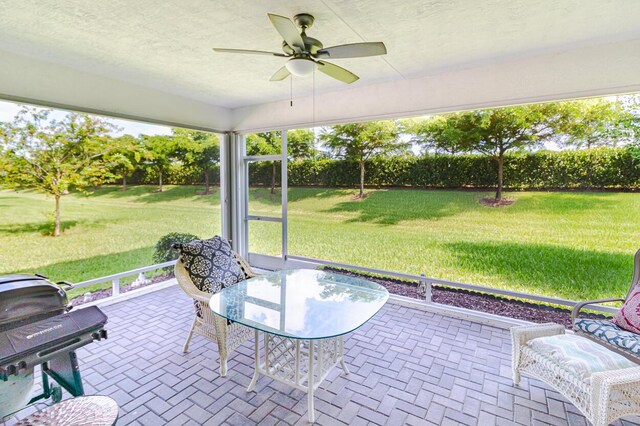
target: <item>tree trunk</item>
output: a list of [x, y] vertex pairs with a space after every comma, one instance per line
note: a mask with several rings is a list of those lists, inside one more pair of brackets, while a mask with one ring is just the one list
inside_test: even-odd
[[276, 165], [276, 161], [272, 162], [272, 175], [271, 190], [271, 194], [275, 194], [276, 178], [276, 169], [277, 171]]
[[163, 183], [162, 181], [163, 177], [163, 173], [161, 169], [159, 171], [159, 185], [158, 192], [162, 192], [163, 190]]
[[209, 169], [205, 169], [205, 194], [209, 194], [210, 190]]
[[500, 201], [502, 199], [503, 185], [503, 179], [504, 157], [504, 153], [500, 153], [497, 160], [498, 160], [498, 184], [495, 198], [496, 202]]
[[364, 189], [365, 169], [365, 163], [364, 161], [360, 161], [360, 181], [359, 198], [364, 198]]
[[54, 194], [55, 200], [55, 220], [54, 237], [56, 237], [60, 236], [61, 232], [60, 208], [60, 197], [62, 197], [58, 194]]
[[122, 189], [123, 191], [127, 189], [126, 174], [123, 174], [122, 177]]

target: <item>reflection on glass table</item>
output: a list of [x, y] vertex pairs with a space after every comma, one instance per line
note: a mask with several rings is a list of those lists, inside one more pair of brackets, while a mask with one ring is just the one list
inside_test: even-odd
[[[255, 373], [247, 391], [253, 390], [260, 373], [307, 392], [309, 405], [309, 420], [314, 422], [313, 393], [333, 367], [340, 363], [345, 373], [348, 374], [343, 355], [343, 336], [366, 323], [388, 300], [388, 292], [384, 287], [367, 280], [315, 270], [300, 269], [277, 271], [253, 278], [224, 289], [211, 297], [209, 304], [213, 312], [232, 321], [255, 329]], [[261, 362], [259, 339], [261, 333], [263, 337], [264, 356]]]

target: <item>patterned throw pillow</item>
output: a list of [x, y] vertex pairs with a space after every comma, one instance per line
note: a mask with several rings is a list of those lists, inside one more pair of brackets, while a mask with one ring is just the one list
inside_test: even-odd
[[620, 311], [616, 314], [612, 320], [612, 322], [621, 328], [634, 333], [640, 334], [640, 290], [636, 290], [624, 303]]
[[216, 236], [208, 240], [195, 240], [188, 243], [181, 244], [177, 244], [173, 247], [179, 251], [182, 261], [194, 284], [199, 290], [213, 294], [218, 293], [221, 289], [237, 283], [245, 279], [245, 275], [240, 267], [233, 257], [231, 246], [227, 240], [219, 236]]

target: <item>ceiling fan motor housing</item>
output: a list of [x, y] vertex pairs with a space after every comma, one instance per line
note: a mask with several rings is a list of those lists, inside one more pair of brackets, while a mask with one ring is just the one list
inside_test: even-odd
[[300, 35], [304, 43], [304, 50], [306, 54], [300, 55], [296, 55], [295, 50], [284, 41], [282, 45], [283, 52], [288, 55], [292, 55], [300, 57], [306, 57], [310, 54], [316, 54], [318, 50], [323, 48], [322, 42], [317, 39], [310, 37], [306, 34], [306, 30], [312, 26], [315, 18], [311, 15], [306, 13], [300, 13], [302, 14], [295, 15], [293, 19], [297, 26], [302, 30]]
[[304, 30], [310, 28], [313, 24], [315, 19], [313, 15], [306, 13], [301, 13], [294, 16], [293, 19], [297, 26], [303, 29]]

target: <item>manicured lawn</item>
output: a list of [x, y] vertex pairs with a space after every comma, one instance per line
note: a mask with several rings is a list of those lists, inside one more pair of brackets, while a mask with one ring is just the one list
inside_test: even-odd
[[346, 263], [417, 274], [423, 273], [431, 277], [579, 300], [625, 294], [632, 276], [633, 255], [640, 246], [640, 195], [628, 193], [555, 193], [533, 192], [511, 193], [506, 195], [517, 200], [512, 206], [498, 208], [483, 207], [477, 200], [490, 194], [477, 192], [400, 190], [372, 191], [365, 201], [351, 201], [352, 191], [297, 189], [290, 195], [289, 253], [334, 260]]
[[[632, 272], [633, 253], [640, 245], [640, 195], [629, 193], [567, 193], [521, 192], [506, 195], [517, 200], [514, 205], [497, 209], [481, 206], [477, 200], [490, 194], [479, 192], [403, 190], [370, 190], [368, 199], [352, 202], [353, 190], [294, 188], [289, 192], [289, 253], [353, 264], [426, 275], [432, 277], [580, 300], [625, 294]], [[160, 236], [170, 232], [189, 232], [206, 238], [220, 231], [219, 195], [198, 196], [199, 187], [169, 187], [162, 193], [153, 193], [153, 187], [134, 187], [125, 192], [106, 187], [89, 196], [73, 194], [63, 198], [64, 235], [56, 239], [44, 235], [53, 201], [36, 193], [0, 191], [0, 273], [37, 271], [58, 280], [80, 281], [150, 264], [154, 245]], [[251, 221], [251, 250], [279, 254], [280, 224]], [[251, 214], [274, 214], [278, 202], [264, 188], [251, 193]]]
[[37, 272], [57, 280], [82, 281], [153, 264], [152, 257], [154, 246], [160, 237], [171, 232], [188, 232], [203, 237], [211, 236], [220, 232], [220, 218], [219, 195], [202, 196], [195, 194], [203, 188], [191, 187], [166, 187], [164, 193], [153, 193], [154, 187], [142, 186], [131, 188], [124, 192], [114, 188], [104, 188], [89, 196], [75, 194], [63, 197], [62, 204], [63, 236], [56, 238], [44, 235], [50, 228], [49, 223], [54, 200], [37, 193], [25, 192], [0, 191], [0, 273], [19, 272]]

